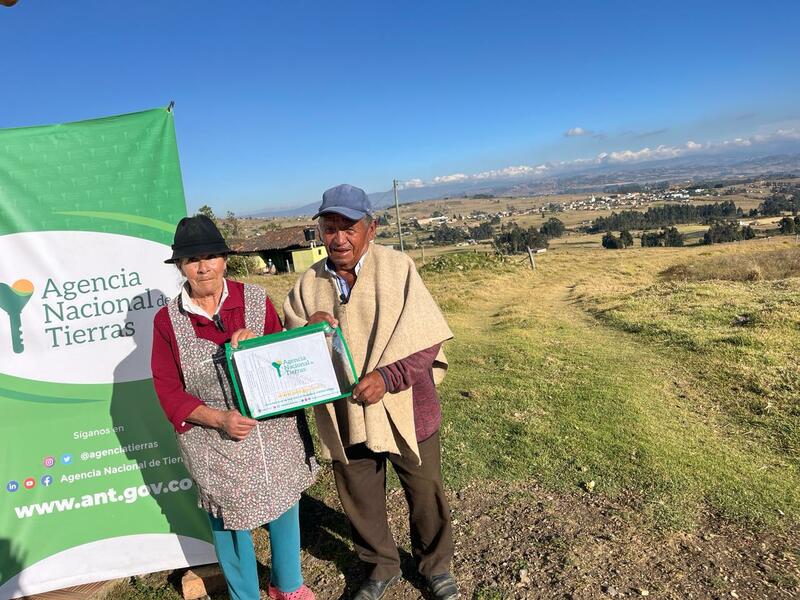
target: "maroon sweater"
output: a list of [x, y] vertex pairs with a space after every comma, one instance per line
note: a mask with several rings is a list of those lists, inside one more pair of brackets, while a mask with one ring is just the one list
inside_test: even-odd
[[[177, 342], [166, 306], [155, 315], [151, 365], [155, 389], [164, 413], [178, 433], [188, 431], [193, 425], [184, 421], [189, 414], [203, 403], [200, 399], [186, 392], [180, 365], [180, 357]], [[394, 363], [378, 369], [386, 385], [387, 392], [392, 393], [412, 388], [413, 405], [416, 434], [418, 441], [423, 441], [438, 431], [441, 423], [441, 410], [432, 375], [432, 364], [440, 348], [440, 344], [411, 355]], [[228, 280], [228, 295], [219, 312], [226, 331], [222, 332], [207, 318], [193, 314], [188, 314], [196, 335], [219, 345], [229, 342], [233, 332], [245, 327], [243, 284]], [[264, 334], [282, 331], [281, 322], [271, 302], [267, 298]]]
[[387, 392], [393, 393], [412, 388], [414, 417], [417, 441], [422, 442], [438, 431], [441, 424], [441, 409], [432, 374], [432, 366], [442, 344], [438, 344], [413, 354], [392, 364], [377, 369], [383, 378], [386, 385]]
[[[160, 403], [165, 414], [179, 434], [191, 429], [192, 425], [184, 421], [192, 411], [203, 403], [200, 399], [186, 392], [180, 362], [178, 346], [166, 306], [155, 315], [151, 364], [154, 386]], [[193, 314], [188, 314], [197, 337], [222, 345], [230, 341], [231, 335], [237, 330], [245, 327], [243, 284], [228, 280], [228, 296], [220, 309], [219, 314], [224, 325], [225, 332], [220, 331], [213, 322], [205, 317]], [[264, 334], [282, 331], [282, 324], [269, 298], [267, 298]]]

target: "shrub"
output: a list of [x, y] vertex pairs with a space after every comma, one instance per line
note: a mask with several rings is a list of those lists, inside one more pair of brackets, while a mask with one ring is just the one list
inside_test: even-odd
[[494, 243], [501, 252], [509, 254], [523, 253], [527, 251], [527, 247], [536, 248], [545, 248], [549, 245], [547, 237], [541, 234], [539, 230], [532, 226], [527, 229], [522, 229], [515, 223], [510, 226], [503, 228], [499, 234], [495, 236]]
[[420, 268], [420, 272], [425, 273], [446, 273], [460, 271], [469, 271], [479, 269], [508, 270], [514, 267], [510, 258], [500, 254], [479, 253], [471, 252], [460, 252], [457, 253], [439, 256]]
[[227, 272], [230, 277], [242, 277], [255, 274], [259, 266], [259, 262], [256, 257], [243, 255], [230, 255], [227, 262]]
[[641, 237], [641, 247], [654, 247], [661, 246], [662, 239], [658, 232], [644, 232]]
[[744, 233], [738, 223], [733, 221], [719, 221], [713, 223], [703, 236], [703, 244], [708, 244], [738, 241], [744, 239]]
[[621, 239], [617, 237], [613, 234], [611, 232], [607, 232], [603, 237], [601, 242], [603, 247], [607, 249], [622, 249], [625, 247]]
[[783, 217], [779, 223], [779, 227], [781, 234], [786, 235], [790, 234], [794, 234], [796, 230], [795, 225], [795, 219], [791, 217]]

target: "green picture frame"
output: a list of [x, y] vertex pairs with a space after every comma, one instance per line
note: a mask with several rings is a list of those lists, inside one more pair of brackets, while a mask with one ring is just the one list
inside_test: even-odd
[[[275, 416], [334, 401], [352, 396], [352, 390], [359, 381], [351, 353], [340, 328], [333, 328], [326, 322], [315, 324], [241, 341], [234, 350], [229, 342], [225, 344], [225, 356], [232, 383], [232, 387], [241, 413], [246, 416], [260, 420], [271, 418]], [[315, 334], [320, 332], [329, 335], [337, 335], [341, 343], [347, 366], [353, 378], [353, 383], [343, 386], [340, 380], [340, 394], [329, 398], [319, 399], [296, 405], [290, 408], [267, 413], [254, 418], [241, 387], [235, 360], [236, 352], [291, 339]]]

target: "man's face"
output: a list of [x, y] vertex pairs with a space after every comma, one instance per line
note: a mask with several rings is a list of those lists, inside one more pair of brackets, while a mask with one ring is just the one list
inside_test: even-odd
[[376, 222], [372, 221], [368, 226], [365, 220], [353, 221], [334, 213], [330, 213], [320, 217], [319, 229], [321, 237], [326, 248], [329, 258], [337, 270], [352, 270], [367, 250], [370, 241], [375, 240]]

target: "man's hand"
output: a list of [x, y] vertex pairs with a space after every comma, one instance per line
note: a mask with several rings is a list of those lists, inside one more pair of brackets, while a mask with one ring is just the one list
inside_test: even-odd
[[245, 340], [257, 337], [255, 333], [250, 330], [246, 328], [241, 329], [237, 330], [232, 334], [230, 342], [233, 349], [237, 348], [239, 342]]
[[372, 371], [363, 377], [353, 390], [353, 400], [366, 405], [374, 404], [380, 401], [386, 393], [386, 387], [383, 377], [376, 371]]
[[251, 431], [256, 425], [258, 421], [244, 416], [235, 410], [222, 411], [220, 429], [224, 430], [231, 438], [237, 441], [244, 440]]
[[332, 327], [334, 328], [338, 327], [338, 320], [334, 318], [331, 314], [323, 311], [319, 311], [312, 314], [309, 318], [307, 325], [311, 325], [319, 323], [326, 322]]

